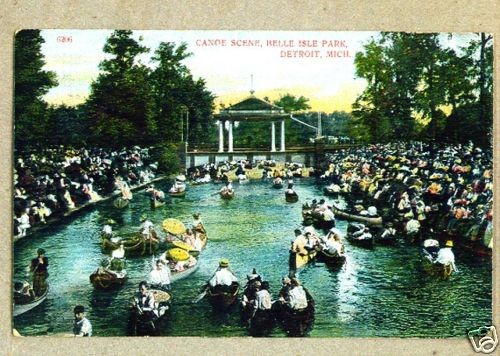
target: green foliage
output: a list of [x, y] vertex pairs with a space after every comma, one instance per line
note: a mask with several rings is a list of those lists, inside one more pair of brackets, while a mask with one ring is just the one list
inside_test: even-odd
[[[458, 53], [452, 49], [443, 47], [437, 34], [384, 33], [377, 39], [371, 39], [355, 57], [356, 76], [367, 80], [367, 87], [358, 97], [353, 105], [353, 117], [349, 126], [350, 134], [362, 141], [371, 142], [382, 142], [398, 139], [411, 139], [415, 138], [437, 140], [447, 139], [449, 127], [454, 127], [454, 136], [466, 136], [475, 142], [484, 144], [492, 123], [492, 99], [491, 95], [492, 61], [491, 37], [484, 34], [478, 34], [479, 39], [470, 42], [468, 47]], [[479, 101], [477, 120], [478, 129], [461, 133], [469, 123], [450, 123], [449, 120], [466, 120], [458, 109], [462, 106], [469, 106]], [[446, 106], [450, 107], [454, 117], [447, 117], [444, 110]]]
[[57, 85], [55, 73], [41, 69], [46, 65], [41, 51], [41, 47], [44, 42], [39, 30], [23, 30], [16, 33], [15, 40], [15, 87], [14, 106], [15, 124], [14, 137], [16, 149], [29, 144], [39, 144], [44, 142], [50, 135], [50, 129], [48, 126], [47, 105], [42, 98], [48, 91], [52, 87]]
[[181, 164], [179, 156], [180, 146], [171, 143], [169, 144], [163, 144], [155, 149], [153, 157], [158, 163], [158, 172], [163, 174], [168, 175], [176, 174], [181, 171]]
[[272, 103], [282, 108], [286, 113], [290, 113], [302, 111], [307, 110], [311, 108], [308, 103], [310, 99], [303, 97], [305, 96], [296, 97], [293, 95], [288, 93], [283, 95], [277, 100]]

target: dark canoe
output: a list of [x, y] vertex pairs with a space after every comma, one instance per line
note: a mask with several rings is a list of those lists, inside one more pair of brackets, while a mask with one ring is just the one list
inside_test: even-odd
[[162, 321], [166, 319], [167, 314], [170, 309], [171, 299], [171, 295], [165, 291], [157, 289], [151, 289], [150, 291], [154, 294], [155, 300], [155, 305], [159, 316], [154, 316], [151, 314], [139, 314], [136, 309], [132, 306], [129, 322], [129, 336], [160, 336], [160, 328]]
[[353, 233], [348, 231], [346, 235], [346, 239], [351, 242], [351, 244], [370, 249], [374, 249], [374, 239], [373, 234], [371, 238], [362, 238], [354, 236], [353, 237]]
[[19, 295], [14, 292], [14, 297], [13, 316], [15, 317], [19, 315], [23, 314], [31, 310], [39, 305], [46, 300], [48, 292], [48, 284], [47, 287], [43, 294], [32, 299], [26, 300], [23, 295]]
[[422, 266], [425, 272], [429, 275], [436, 278], [443, 279], [447, 279], [453, 274], [453, 269], [451, 264], [444, 265], [439, 263], [435, 263], [431, 261], [431, 259], [422, 253]]
[[382, 217], [372, 217], [359, 215], [355, 214], [351, 214], [343, 211], [333, 206], [332, 210], [334, 213], [336, 218], [338, 218], [344, 220], [351, 221], [360, 222], [369, 226], [381, 226], [383, 221], [382, 222]]
[[221, 198], [224, 199], [228, 200], [233, 198], [234, 196], [234, 190], [223, 190], [225, 191], [221, 191], [220, 194]]
[[294, 203], [298, 201], [299, 199], [298, 195], [295, 193], [296, 194], [291, 194], [285, 193], [285, 196], [286, 202]]
[[318, 260], [319, 260], [329, 266], [334, 267], [340, 267], [344, 264], [346, 260], [346, 256], [344, 255], [332, 254], [329, 253], [325, 250], [322, 250], [318, 251]]
[[184, 197], [186, 193], [186, 192], [184, 189], [183, 191], [171, 192], [169, 192], [170, 196], [173, 197]]
[[141, 237], [136, 238], [124, 239], [119, 243], [115, 243], [106, 238], [102, 238], [101, 248], [104, 253], [108, 253], [118, 248], [120, 243], [124, 243], [125, 255], [127, 257], [131, 256], [152, 255], [158, 250], [159, 246], [159, 240], [155, 239], [156, 238], [145, 239]]
[[335, 220], [327, 220], [329, 221], [323, 220], [322, 216], [318, 214], [314, 213], [312, 209], [303, 207], [302, 209], [303, 225], [305, 226], [309, 226], [311, 225], [318, 229], [325, 229], [327, 230], [332, 228], [335, 227]]
[[273, 188], [278, 189], [284, 188], [283, 187], [283, 183], [278, 183], [273, 181]]
[[93, 284], [94, 288], [106, 290], [111, 289], [116, 289], [122, 286], [125, 282], [127, 278], [127, 274], [124, 270], [120, 272], [114, 273], [109, 270], [100, 271], [98, 269], [93, 273], [89, 277], [91, 283]]
[[121, 197], [118, 197], [120, 198], [115, 199], [113, 203], [114, 207], [121, 209], [127, 207], [129, 203], [129, 200]]
[[299, 269], [303, 268], [308, 264], [315, 260], [317, 253], [318, 252], [314, 250], [307, 253], [309, 254], [302, 255], [296, 252], [292, 251], [290, 251], [289, 260], [289, 267], [291, 271], [296, 271]]
[[152, 199], [151, 202], [151, 206], [153, 209], [156, 208], [160, 207], [165, 205], [166, 203], [165, 201], [161, 201], [156, 199]]
[[230, 308], [238, 299], [239, 285], [236, 281], [232, 286], [228, 287], [226, 291], [219, 287], [221, 286], [211, 287], [209, 288], [206, 295], [209, 302], [215, 310], [224, 311]]
[[382, 238], [379, 233], [379, 235], [376, 236], [375, 241], [378, 244], [388, 246], [393, 246], [397, 244], [398, 240], [397, 236], [395, 235], [387, 235], [386, 237]]
[[274, 309], [268, 310], [257, 310], [254, 315], [250, 320], [248, 324], [248, 331], [250, 335], [256, 337], [262, 337], [267, 336], [271, 333], [275, 326], [276, 322], [276, 315]]
[[492, 249], [484, 245], [480, 239], [473, 241], [466, 238], [462, 236], [454, 236], [453, 240], [454, 240], [459, 248], [472, 254], [477, 257], [490, 259], [492, 256]]
[[291, 336], [304, 336], [311, 328], [314, 320], [315, 306], [314, 300], [306, 288], [304, 288], [306, 293], [308, 303], [307, 307], [301, 310], [294, 310], [284, 304], [278, 302], [274, 304], [273, 308], [275, 311], [277, 319], [281, 324], [286, 333]]

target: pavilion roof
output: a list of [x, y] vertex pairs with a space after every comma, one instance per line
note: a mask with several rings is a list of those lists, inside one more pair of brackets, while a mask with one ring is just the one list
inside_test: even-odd
[[220, 111], [216, 118], [227, 120], [256, 120], [279, 119], [289, 117], [289, 114], [285, 113], [283, 109], [280, 107], [251, 95], [251, 96], [243, 100]]

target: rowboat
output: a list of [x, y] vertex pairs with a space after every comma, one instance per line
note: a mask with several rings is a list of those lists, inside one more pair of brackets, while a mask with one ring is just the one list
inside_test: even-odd
[[117, 243], [111, 241], [107, 238], [102, 238], [101, 248], [104, 253], [108, 253], [119, 248], [120, 244], [123, 243], [125, 252], [125, 256], [153, 255], [159, 246], [159, 241], [155, 238], [144, 239], [141, 235], [137, 237], [123, 240]]
[[267, 310], [263, 310], [257, 309], [247, 325], [248, 325], [248, 331], [251, 336], [257, 337], [268, 336], [272, 331], [275, 326], [276, 322], [276, 312], [272, 309]]
[[229, 287], [225, 288], [221, 286], [210, 287], [207, 292], [206, 296], [207, 296], [209, 302], [215, 310], [224, 311], [230, 308], [236, 301], [238, 297], [239, 287], [240, 289], [239, 283], [235, 282]]
[[322, 261], [323, 262], [327, 265], [331, 267], [340, 267], [344, 264], [346, 260], [346, 256], [343, 254], [340, 255], [336, 253], [335, 254], [331, 254], [327, 251], [325, 249], [321, 249], [318, 253], [318, 260]]
[[153, 293], [155, 301], [155, 307], [157, 315], [151, 313], [147, 314], [138, 313], [137, 308], [132, 308], [129, 323], [129, 335], [134, 336], [156, 336], [160, 335], [160, 324], [165, 318], [167, 313], [170, 309], [171, 299], [171, 295], [166, 291], [155, 289], [149, 290]]
[[327, 230], [335, 227], [335, 220], [324, 220], [323, 216], [313, 211], [311, 208], [303, 206], [302, 210], [303, 224], [305, 226], [309, 226], [311, 225], [318, 229], [323, 229]]
[[219, 192], [222, 199], [224, 199], [228, 200], [233, 198], [234, 196], [234, 190], [223, 190]]
[[273, 188], [278, 189], [279, 189], [283, 188], [283, 184], [282, 181], [278, 181], [274, 180], [273, 183]]
[[335, 215], [335, 217], [344, 220], [351, 221], [360, 222], [369, 226], [381, 226], [383, 222], [381, 217], [373, 217], [354, 214], [351, 214], [343, 211], [339, 209], [334, 206], [332, 209]]
[[186, 191], [184, 190], [180, 191], [169, 191], [170, 196], [173, 197], [184, 197], [186, 193]]
[[295, 193], [293, 194], [285, 193], [285, 196], [286, 202], [294, 203], [298, 201], [299, 198], [297, 194]]
[[301, 254], [294, 251], [290, 251], [289, 262], [289, 267], [291, 271], [296, 271], [299, 269], [304, 267], [315, 259], [317, 254], [317, 251], [313, 250], [306, 254]]
[[20, 293], [14, 292], [14, 298], [13, 315], [14, 317], [25, 313], [36, 307], [42, 303], [47, 297], [48, 291], [48, 286], [42, 295], [38, 296], [30, 297]]
[[440, 263], [434, 263], [429, 256], [423, 253], [422, 256], [422, 266], [425, 272], [431, 276], [436, 277], [442, 279], [447, 279], [451, 276], [453, 272], [453, 268], [451, 263], [444, 265]]
[[127, 207], [129, 203], [129, 200], [121, 197], [118, 198], [113, 201], [114, 208], [115, 207], [121, 209]]
[[121, 287], [125, 282], [127, 278], [127, 271], [123, 270], [119, 272], [103, 268], [98, 268], [95, 272], [91, 274], [89, 278], [94, 287], [98, 289], [113, 289]]
[[273, 309], [275, 310], [277, 319], [281, 324], [286, 333], [290, 336], [304, 336], [310, 329], [314, 320], [315, 306], [314, 300], [308, 291], [304, 287], [307, 298], [307, 307], [300, 310], [294, 310], [285, 304], [280, 303], [278, 302], [273, 305]]
[[160, 207], [165, 205], [166, 203], [165, 201], [161, 201], [157, 199], [151, 199], [151, 206], [153, 209], [156, 208]]
[[183, 270], [184, 271], [172, 272], [171, 273], [171, 283], [172, 283], [187, 277], [194, 273], [197, 269], [198, 269], [199, 265], [197, 262], [196, 264]]
[[355, 245], [366, 248], [370, 249], [374, 249], [374, 239], [373, 235], [369, 233], [356, 236], [354, 234], [360, 230], [360, 227], [364, 229], [364, 225], [357, 223], [350, 223], [347, 228], [346, 239]]

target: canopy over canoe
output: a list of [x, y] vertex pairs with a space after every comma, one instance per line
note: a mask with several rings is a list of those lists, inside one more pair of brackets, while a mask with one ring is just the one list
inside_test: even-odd
[[176, 219], [170, 218], [168, 218], [163, 221], [162, 225], [164, 230], [169, 233], [173, 235], [180, 235], [185, 233], [186, 232], [186, 228], [184, 224], [180, 221]]

